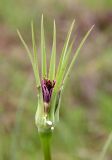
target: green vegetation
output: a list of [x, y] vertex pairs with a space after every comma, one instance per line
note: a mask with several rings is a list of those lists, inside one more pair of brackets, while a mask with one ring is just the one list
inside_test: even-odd
[[[42, 12], [45, 16], [46, 24], [46, 48], [47, 60], [49, 61], [52, 37], [52, 31], [51, 33], [53, 19], [55, 18], [58, 27], [57, 32], [57, 54], [59, 53], [63, 45], [63, 40], [69, 25], [74, 18], [76, 19], [76, 24], [82, 25], [79, 28], [79, 38], [76, 37], [75, 44], [77, 44], [79, 40], [90, 27], [95, 23], [94, 33], [89, 38], [79, 57], [77, 62], [74, 67], [69, 81], [66, 85], [62, 101], [60, 117], [61, 117], [59, 125], [54, 132], [56, 132], [52, 142], [53, 154], [53, 160], [57, 159], [62, 160], [95, 160], [103, 156], [105, 160], [112, 159], [112, 145], [111, 141], [112, 121], [112, 76], [112, 60], [111, 33], [111, 26], [109, 21], [107, 21], [108, 17], [108, 13], [110, 13], [111, 1], [107, 0], [99, 1], [87, 1], [87, 3], [80, 1], [81, 4], [66, 0], [64, 4], [60, 1], [41, 1], [36, 2], [27, 1], [1, 0], [0, 3], [0, 85], [0, 160], [23, 160], [42, 159], [42, 153], [40, 149], [40, 143], [34, 122], [34, 116], [36, 109], [35, 105], [37, 101], [36, 88], [33, 78], [31, 66], [16, 33], [16, 29], [19, 28], [29, 45], [31, 46], [30, 24], [31, 20], [34, 20], [36, 28], [36, 34], [40, 27], [39, 23]], [[38, 58], [40, 62], [40, 46], [38, 49]], [[40, 45], [38, 40], [40, 36], [34, 38], [37, 40], [38, 46]], [[102, 23], [101, 19], [107, 19]], [[107, 139], [110, 142], [105, 143]]]

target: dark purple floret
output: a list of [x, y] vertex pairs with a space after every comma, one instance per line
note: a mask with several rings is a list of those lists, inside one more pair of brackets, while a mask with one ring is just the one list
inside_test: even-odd
[[42, 80], [41, 87], [42, 85], [42, 88], [43, 98], [44, 102], [49, 103], [51, 98], [53, 89], [56, 82], [54, 79], [51, 83], [51, 81], [47, 79], [46, 79]]

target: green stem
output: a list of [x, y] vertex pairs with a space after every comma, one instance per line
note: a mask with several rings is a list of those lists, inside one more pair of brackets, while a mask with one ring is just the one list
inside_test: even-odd
[[51, 160], [51, 152], [50, 148], [51, 140], [52, 133], [50, 132], [42, 132], [40, 133], [39, 133], [42, 147], [44, 156], [44, 160]]

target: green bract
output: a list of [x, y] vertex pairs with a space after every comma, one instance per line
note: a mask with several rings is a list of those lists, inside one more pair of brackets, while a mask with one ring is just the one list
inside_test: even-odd
[[[92, 26], [88, 32], [85, 35], [80, 44], [75, 52], [70, 64], [69, 65], [69, 60], [72, 49], [73, 43], [74, 42], [73, 40], [70, 44], [70, 39], [74, 25], [75, 21], [72, 23], [63, 47], [59, 63], [56, 73], [56, 29], [55, 20], [54, 23], [53, 38], [53, 42], [51, 56], [49, 68], [49, 72], [47, 72], [46, 53], [45, 39], [44, 32], [43, 16], [42, 14], [41, 25], [41, 76], [39, 76], [38, 64], [37, 51], [37, 46], [36, 46], [34, 30], [33, 23], [31, 23], [32, 39], [33, 53], [31, 52], [23, 39], [19, 31], [17, 30], [19, 36], [30, 58], [34, 73], [37, 87], [38, 91], [38, 104], [35, 119], [35, 121], [39, 131], [41, 132], [41, 131], [45, 132], [53, 130], [56, 124], [59, 120], [59, 111], [61, 99], [61, 97], [64, 85], [66, 81], [69, 76], [70, 72], [79, 53], [85, 41], [92, 30], [94, 26]], [[53, 89], [51, 98], [49, 102], [47, 103], [44, 101], [42, 89], [42, 80], [43, 80], [46, 79], [51, 82], [55, 79], [56, 83]], [[47, 111], [46, 109], [47, 106]]]

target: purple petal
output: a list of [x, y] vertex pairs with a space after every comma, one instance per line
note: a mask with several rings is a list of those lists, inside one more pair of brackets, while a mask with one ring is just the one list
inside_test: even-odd
[[45, 102], [49, 103], [51, 98], [53, 89], [56, 82], [56, 81], [51, 82], [51, 81], [47, 79], [43, 79], [45, 80], [42, 80], [41, 84], [43, 96], [44, 103]]

